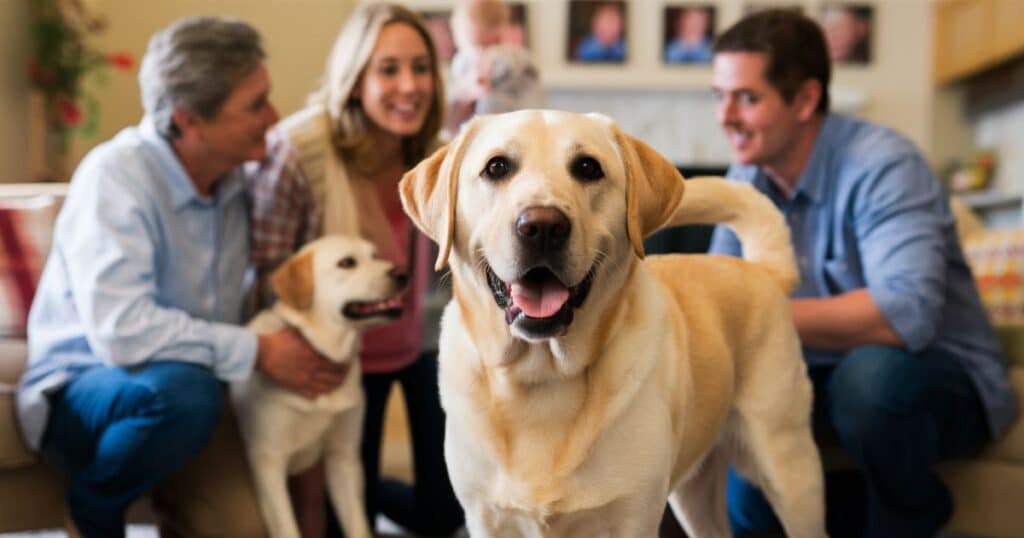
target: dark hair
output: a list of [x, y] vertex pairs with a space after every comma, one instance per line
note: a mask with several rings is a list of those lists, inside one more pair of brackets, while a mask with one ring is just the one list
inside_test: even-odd
[[820, 83], [822, 92], [816, 111], [820, 113], [827, 113], [830, 105], [829, 84], [831, 73], [830, 59], [823, 32], [817, 23], [795, 10], [789, 9], [769, 9], [749, 14], [716, 38], [713, 50], [715, 54], [723, 52], [748, 52], [765, 53], [767, 61], [764, 76], [771, 86], [777, 89], [787, 103], [791, 103], [802, 84], [809, 79], [815, 79]]

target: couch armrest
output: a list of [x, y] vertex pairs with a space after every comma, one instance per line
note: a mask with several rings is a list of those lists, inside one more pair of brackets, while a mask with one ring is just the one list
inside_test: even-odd
[[63, 198], [67, 194], [70, 183], [64, 182], [34, 182], [12, 183], [4, 183], [0, 182], [0, 198], [21, 198], [42, 195], [54, 196], [59, 198]]
[[16, 385], [24, 370], [27, 360], [28, 347], [26, 341], [22, 339], [4, 338], [0, 338], [0, 386], [5, 384], [10, 385]]

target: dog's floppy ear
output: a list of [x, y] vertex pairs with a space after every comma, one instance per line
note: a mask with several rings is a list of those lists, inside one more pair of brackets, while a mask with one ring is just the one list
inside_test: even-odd
[[643, 239], [658, 229], [672, 216], [678, 205], [684, 190], [684, 179], [674, 165], [655, 150], [642, 141], [624, 133], [618, 127], [613, 126], [616, 139], [622, 151], [627, 179], [626, 197], [627, 201], [627, 232], [635, 253], [642, 259], [644, 255]]
[[445, 267], [451, 250], [455, 232], [457, 182], [459, 169], [464, 151], [479, 119], [473, 119], [452, 142], [440, 148], [404, 175], [399, 185], [400, 195], [404, 210], [419, 229], [438, 244], [439, 252], [435, 267], [437, 271]]
[[290, 258], [279, 267], [271, 276], [271, 285], [278, 298], [286, 304], [298, 310], [305, 310], [311, 307], [313, 298], [313, 251], [306, 251]]

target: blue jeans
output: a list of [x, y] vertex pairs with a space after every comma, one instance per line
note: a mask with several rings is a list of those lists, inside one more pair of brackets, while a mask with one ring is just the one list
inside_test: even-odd
[[[849, 472], [826, 475], [827, 522], [831, 536], [908, 537], [933, 537], [952, 514], [952, 497], [933, 469], [938, 462], [975, 455], [990, 439], [985, 412], [974, 385], [955, 357], [935, 352], [912, 354], [898, 347], [866, 346], [851, 351], [834, 367], [809, 369], [815, 392], [814, 422], [817, 431], [827, 427], [856, 463], [863, 480], [850, 480]], [[730, 521], [735, 535], [781, 529], [780, 524], [761, 492], [730, 469], [727, 490]], [[859, 502], [865, 510], [856, 522], [840, 512]]]
[[224, 398], [222, 385], [207, 368], [185, 362], [152, 362], [132, 369], [100, 366], [85, 371], [50, 399], [51, 410], [42, 445], [44, 455], [64, 470], [69, 480], [67, 498], [71, 518], [84, 537], [124, 537], [124, 514], [129, 505], [168, 475], [182, 467], [206, 445], [220, 417]]

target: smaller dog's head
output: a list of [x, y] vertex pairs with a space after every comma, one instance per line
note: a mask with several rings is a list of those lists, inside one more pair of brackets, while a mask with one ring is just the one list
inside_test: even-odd
[[396, 270], [392, 263], [376, 257], [373, 243], [353, 236], [329, 235], [310, 242], [278, 268], [271, 277], [271, 284], [280, 301], [300, 315], [308, 326], [328, 330], [333, 327], [354, 327], [362, 329], [382, 324], [400, 317], [403, 311], [402, 295], [408, 276]]

